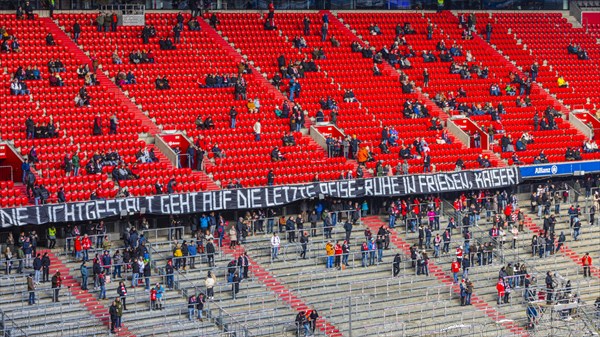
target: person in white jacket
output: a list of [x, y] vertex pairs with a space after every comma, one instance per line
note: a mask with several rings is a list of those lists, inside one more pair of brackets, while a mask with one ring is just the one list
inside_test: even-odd
[[278, 259], [278, 252], [280, 245], [280, 239], [277, 234], [278, 233], [273, 233], [273, 235], [271, 239], [272, 253], [272, 259]]
[[206, 290], [206, 294], [207, 298], [211, 300], [214, 299], [214, 287], [216, 283], [216, 278], [214, 274], [213, 275], [211, 271], [208, 271], [208, 275], [205, 281]]
[[512, 248], [515, 249], [516, 249], [516, 247], [518, 239], [519, 231], [517, 227], [518, 226], [512, 226], [511, 233], [513, 237], [513, 244]]

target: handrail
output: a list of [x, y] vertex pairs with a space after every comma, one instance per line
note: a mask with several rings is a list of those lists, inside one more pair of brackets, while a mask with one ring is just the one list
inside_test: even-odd
[[[1, 319], [3, 336], [11, 336], [12, 334], [12, 330], [16, 330], [22, 334], [23, 336], [27, 336], [27, 335], [23, 329], [16, 324], [13, 319], [8, 316], [1, 308], [0, 311], [0, 315]], [[6, 323], [9, 322], [10, 326]]]

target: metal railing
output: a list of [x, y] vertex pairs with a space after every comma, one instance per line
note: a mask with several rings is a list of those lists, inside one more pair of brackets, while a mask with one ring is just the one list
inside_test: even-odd
[[14, 322], [1, 308], [0, 310], [0, 315], [2, 332], [2, 336], [8, 336], [8, 337], [20, 335], [23, 336], [27, 336], [27, 334], [23, 331], [21, 327]]
[[[208, 317], [209, 319], [214, 317], [215, 324], [225, 332], [234, 332], [234, 336], [247, 337], [251, 337], [248, 328], [243, 324], [235, 319], [235, 317], [226, 311], [214, 301], [208, 300], [206, 303], [206, 311], [209, 313]], [[195, 281], [188, 278], [186, 274], [181, 273], [179, 270], [175, 270], [176, 279], [174, 282], [175, 289], [181, 290], [181, 294], [186, 300], [190, 295], [188, 293], [190, 289], [194, 289], [194, 294], [198, 294], [203, 287]], [[158, 267], [154, 264], [154, 268], [158, 271], [161, 276], [165, 277], [168, 276], [164, 273], [164, 269]], [[210, 309], [211, 305], [215, 307], [219, 314], [215, 316]], [[164, 258], [162, 254], [151, 247], [150, 249], [154, 252], [153, 256], [160, 255]], [[185, 281], [186, 285], [191, 285], [188, 287], [182, 287], [182, 281]], [[151, 261], [154, 263], [154, 259]]]

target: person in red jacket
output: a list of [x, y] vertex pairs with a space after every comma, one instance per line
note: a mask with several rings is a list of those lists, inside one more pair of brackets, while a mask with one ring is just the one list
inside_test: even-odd
[[88, 252], [90, 248], [91, 250], [92, 244], [91, 239], [85, 234], [82, 240], [82, 244], [83, 258], [84, 261], [88, 261], [89, 260], [89, 256]]
[[496, 285], [497, 292], [498, 294], [498, 298], [497, 302], [499, 305], [503, 303], [503, 301], [505, 294], [505, 287], [504, 283], [503, 278], [499, 278], [498, 282]]
[[583, 267], [584, 277], [591, 277], [590, 268], [592, 265], [592, 258], [589, 254], [589, 252], [587, 252], [582, 258], [582, 263]]
[[334, 248], [334, 252], [335, 258], [334, 263], [335, 267], [339, 270], [341, 267], [341, 258], [343, 251], [342, 247], [338, 241], [335, 245]]
[[152, 287], [150, 291], [150, 294], [151, 306], [150, 310], [154, 310], [157, 309], [156, 303], [157, 301], [157, 291], [155, 287]]
[[76, 238], [75, 237], [74, 246], [75, 256], [76, 260], [77, 260], [81, 259], [82, 255], [81, 253], [82, 251], [82, 240], [80, 236], [78, 234]]
[[451, 263], [451, 271], [453, 274], [453, 280], [455, 284], [458, 284], [458, 272], [460, 271], [461, 265], [457, 260], [456, 260]]

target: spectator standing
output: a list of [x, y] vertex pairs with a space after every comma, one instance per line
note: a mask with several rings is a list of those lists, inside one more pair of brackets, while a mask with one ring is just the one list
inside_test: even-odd
[[116, 301], [113, 301], [109, 308], [110, 322], [110, 330], [112, 334], [114, 334], [117, 321], [117, 314]]
[[47, 252], [45, 252], [41, 259], [42, 271], [42, 282], [47, 283], [45, 282], [49, 282], [49, 271], [51, 263], [50, 259]]
[[206, 300], [204, 294], [200, 293], [196, 298], [196, 304], [197, 316], [198, 320], [203, 321], [203, 315], [204, 307]]
[[27, 286], [29, 294], [29, 297], [28, 304], [31, 305], [35, 304], [35, 287], [36, 287], [33, 279], [33, 275], [31, 274], [30, 273], [27, 277]]
[[587, 253], [582, 257], [582, 261], [584, 277], [591, 277], [590, 271], [592, 264], [592, 258], [589, 254], [589, 252], [585, 252]]
[[83, 261], [81, 265], [80, 266], [80, 272], [82, 279], [81, 285], [81, 289], [87, 291], [88, 289], [87, 284], [88, 286], [88, 269], [86, 265], [86, 261]]
[[216, 278], [214, 274], [210, 271], [208, 271], [208, 274], [206, 279], [205, 282], [207, 296], [210, 300], [214, 299], [214, 286], [216, 283]]
[[118, 286], [117, 289], [117, 293], [122, 304], [123, 310], [127, 310], [126, 304], [127, 290], [124, 281], [120, 281]]
[[59, 271], [58, 271], [53, 275], [52, 280], [52, 284], [53, 298], [52, 302], [60, 302], [59, 299], [59, 292], [62, 285], [62, 279], [61, 275]]
[[271, 239], [271, 244], [272, 250], [271, 259], [273, 260], [278, 259], [278, 252], [280, 245], [280, 239], [277, 234], [275, 231]]

